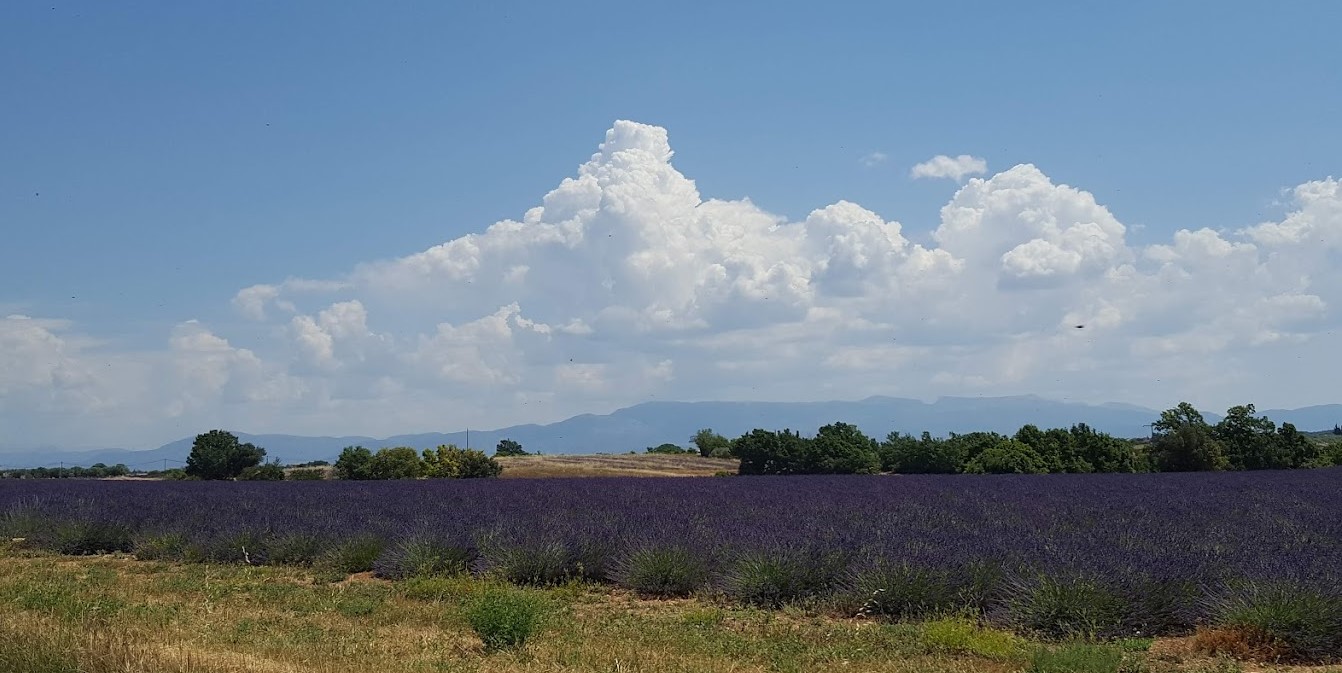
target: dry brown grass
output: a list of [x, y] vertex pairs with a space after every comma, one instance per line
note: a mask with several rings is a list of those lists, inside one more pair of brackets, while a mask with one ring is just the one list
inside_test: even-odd
[[710, 458], [689, 455], [627, 454], [596, 454], [592, 455], [555, 455], [502, 457], [497, 459], [504, 467], [502, 478], [596, 477], [617, 476], [648, 477], [694, 477], [713, 476], [721, 472], [736, 473], [739, 467], [739, 460]]
[[[840, 618], [806, 610], [756, 610], [701, 598], [655, 600], [607, 587], [570, 585], [549, 589], [521, 589], [548, 603], [550, 616], [542, 630], [520, 651], [487, 653], [465, 621], [464, 609], [488, 583], [476, 578], [445, 578], [389, 583], [358, 575], [336, 583], [318, 583], [310, 572], [293, 568], [187, 565], [135, 561], [124, 557], [62, 558], [0, 550], [0, 673], [349, 673], [478, 671], [491, 673], [588, 672], [697, 673], [703, 671], [845, 671], [883, 673], [1005, 673], [1028, 670], [1028, 651], [1039, 645], [999, 631], [948, 635], [925, 625], [894, 625]], [[1151, 673], [1240, 671], [1211, 664], [1204, 652], [1230, 647], [1246, 636], [1209, 632], [1152, 648]], [[1016, 643], [1004, 654], [981, 643], [1004, 638]], [[1245, 671], [1325, 671], [1262, 665]]]
[[[311, 575], [297, 569], [163, 564], [108, 557], [77, 560], [0, 554], [0, 669], [36, 673], [366, 673], [389, 671], [479, 671], [507, 673], [539, 671], [744, 672], [836, 670], [888, 673], [1002, 673], [1020, 668], [1008, 662], [940, 652], [919, 643], [910, 629], [872, 623], [731, 607], [698, 600], [654, 601], [602, 587], [571, 586], [533, 591], [552, 606], [546, 627], [520, 651], [487, 653], [464, 621], [464, 605], [485, 585], [478, 579], [444, 579], [437, 594], [406, 583], [371, 582], [362, 577], [336, 584], [313, 583]], [[6, 668], [5, 651], [25, 658]]]
[[1252, 628], [1239, 626], [1228, 626], [1211, 628], [1199, 628], [1187, 641], [1192, 652], [1213, 656], [1227, 656], [1240, 660], [1258, 662], [1278, 662], [1287, 658], [1289, 650], [1266, 634]]

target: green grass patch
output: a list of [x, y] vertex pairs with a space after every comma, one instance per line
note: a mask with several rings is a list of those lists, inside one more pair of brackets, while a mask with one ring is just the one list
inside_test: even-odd
[[949, 617], [916, 624], [918, 638], [930, 651], [958, 654], [966, 654], [1001, 661], [1023, 659], [1028, 652], [1026, 641], [1012, 633], [982, 626], [973, 620], [962, 617]]

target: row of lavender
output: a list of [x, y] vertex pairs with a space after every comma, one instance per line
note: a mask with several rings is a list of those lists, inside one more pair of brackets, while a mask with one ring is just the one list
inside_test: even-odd
[[1079, 632], [1101, 635], [1178, 632], [1234, 611], [1305, 612], [1322, 634], [1311, 648], [1337, 654], [1342, 641], [1342, 468], [1309, 471], [1128, 475], [798, 477], [375, 482], [217, 483], [203, 482], [9, 482], [0, 484], [1, 533], [71, 554], [116, 549], [149, 557], [260, 563], [336, 563], [351, 571], [367, 565], [391, 577], [461, 567], [539, 584], [575, 576], [666, 594], [712, 589], [748, 602], [771, 604], [816, 597], [895, 618], [946, 610], [973, 609], [991, 619], [1055, 635]]

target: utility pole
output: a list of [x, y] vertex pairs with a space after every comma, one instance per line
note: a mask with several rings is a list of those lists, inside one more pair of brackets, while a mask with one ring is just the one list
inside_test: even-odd
[[470, 430], [468, 427], [466, 430], [466, 447], [469, 451], [470, 447]]

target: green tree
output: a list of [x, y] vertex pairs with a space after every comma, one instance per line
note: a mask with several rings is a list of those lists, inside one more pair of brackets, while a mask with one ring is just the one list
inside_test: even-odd
[[[1068, 472], [1070, 467], [1080, 467], [1067, 464], [1066, 456], [1071, 453], [1071, 438], [1069, 434], [1063, 442], [1057, 433], [1044, 431], [1032, 424], [1028, 424], [1021, 427], [1012, 438], [1030, 447], [1046, 462], [1048, 472]], [[1084, 469], [1079, 469], [1074, 471], [1088, 472], [1094, 470]]]
[[422, 453], [421, 459], [424, 467], [423, 476], [430, 478], [458, 478], [460, 473], [460, 456], [462, 449], [453, 444], [440, 445], [434, 449], [425, 449]]
[[[1113, 437], [1106, 433], [1098, 432], [1086, 424], [1080, 423], [1071, 427], [1067, 432], [1070, 438], [1073, 464], [1066, 471], [1071, 472], [1133, 473], [1139, 471], [1139, 463], [1136, 450], [1131, 441]], [[1086, 469], [1073, 469], [1078, 466]]]
[[731, 442], [725, 437], [708, 428], [697, 431], [690, 441], [697, 449], [700, 455], [704, 457], [725, 458], [731, 457]]
[[530, 454], [524, 450], [522, 444], [510, 439], [501, 439], [496, 446], [495, 457], [525, 456]]
[[1277, 469], [1285, 467], [1285, 455], [1279, 454], [1275, 423], [1266, 417], [1254, 417], [1255, 409], [1253, 404], [1230, 407], [1223, 419], [1213, 427], [1213, 435], [1224, 448], [1230, 469], [1241, 470]]
[[334, 466], [336, 478], [347, 480], [363, 480], [370, 479], [369, 467], [373, 458], [372, 452], [368, 449], [361, 446], [351, 446], [343, 449]]
[[422, 461], [424, 466], [424, 476], [431, 478], [485, 478], [498, 476], [503, 469], [500, 463], [479, 450], [461, 448], [454, 445], [441, 445], [435, 449], [423, 451]]
[[990, 448], [997, 446], [1009, 438], [995, 432], [977, 431], [964, 434], [951, 433], [948, 439], [944, 440], [954, 454], [961, 457], [961, 466], [966, 465], [984, 451]]
[[459, 461], [458, 478], [492, 478], [497, 477], [503, 472], [503, 467], [499, 462], [488, 456], [482, 451], [471, 449], [463, 449]]
[[964, 472], [975, 474], [1039, 474], [1048, 472], [1044, 458], [1029, 445], [1017, 440], [1003, 438], [1001, 441], [980, 451], [964, 468]]
[[1161, 418], [1152, 427], [1154, 435], [1150, 450], [1156, 469], [1163, 471], [1206, 471], [1226, 469], [1229, 464], [1222, 446], [1213, 435], [1212, 430], [1200, 412], [1190, 404], [1182, 402], [1176, 407], [1162, 412]]
[[265, 449], [246, 443], [240, 443], [237, 437], [231, 433], [221, 430], [211, 430], [196, 437], [186, 463], [185, 471], [188, 476], [206, 480], [223, 480], [236, 479], [245, 469], [260, 464], [266, 454]]
[[772, 475], [800, 473], [808, 457], [810, 440], [802, 437], [789, 429], [778, 432], [756, 429], [732, 441], [732, 453], [742, 461], [738, 471], [742, 475]]
[[932, 437], [930, 433], [924, 431], [919, 439], [908, 435], [902, 435], [893, 431], [881, 445], [882, 465], [885, 470], [906, 474], [953, 474], [961, 471], [965, 461], [961, 445]]
[[864, 434], [855, 425], [839, 422], [820, 427], [815, 438], [810, 443], [810, 449], [805, 471], [809, 473], [832, 474], [874, 474], [880, 471], [881, 461], [878, 443]]
[[1300, 432], [1292, 423], [1283, 423], [1278, 429], [1273, 441], [1275, 448], [1275, 455], [1280, 456], [1281, 468], [1295, 468], [1318, 467], [1326, 465], [1330, 462], [1327, 458], [1321, 445]]
[[379, 480], [402, 479], [414, 479], [423, 476], [425, 470], [425, 466], [419, 454], [415, 449], [407, 447], [380, 448], [373, 456], [368, 467], [369, 478]]

